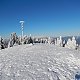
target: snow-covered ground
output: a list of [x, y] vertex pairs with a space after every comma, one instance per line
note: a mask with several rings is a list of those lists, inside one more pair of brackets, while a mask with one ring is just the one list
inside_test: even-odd
[[0, 80], [74, 80], [74, 77], [77, 71], [80, 70], [80, 51], [76, 50], [73, 50], [61, 47], [58, 47], [51, 44], [38, 44], [30, 45], [26, 44], [28, 45], [13, 46], [15, 47], [7, 48], [5, 49], [0, 51]]

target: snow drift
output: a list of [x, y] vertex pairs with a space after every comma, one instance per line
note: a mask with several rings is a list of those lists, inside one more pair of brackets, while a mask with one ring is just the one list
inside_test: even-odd
[[25, 44], [27, 45], [21, 45], [8, 48], [4, 50], [1, 50], [0, 53], [0, 80], [74, 80], [74, 77], [76, 73], [80, 68], [80, 51], [78, 51], [61, 47], [58, 47], [51, 44], [37, 44], [31, 45]]

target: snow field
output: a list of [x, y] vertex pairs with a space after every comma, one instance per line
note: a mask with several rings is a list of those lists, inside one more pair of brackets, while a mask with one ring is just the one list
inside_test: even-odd
[[79, 55], [80, 57], [80, 52], [78, 51], [65, 48], [61, 47], [58, 47], [51, 44], [35, 44], [33, 45], [29, 44], [30, 45], [26, 44], [27, 45], [23, 45], [11, 47], [4, 50], [1, 50], [0, 53], [0, 80], [74, 80], [75, 73], [80, 69], [80, 60]]

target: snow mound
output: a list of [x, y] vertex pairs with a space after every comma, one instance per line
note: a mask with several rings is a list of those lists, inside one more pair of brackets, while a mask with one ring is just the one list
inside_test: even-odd
[[31, 45], [24, 45], [16, 46], [9, 48], [0, 51], [0, 80], [74, 80], [75, 73], [80, 69], [80, 60], [79, 55], [80, 57], [80, 52], [75, 50], [67, 49], [62, 47], [58, 47], [51, 44], [37, 44], [33, 45], [29, 44]]

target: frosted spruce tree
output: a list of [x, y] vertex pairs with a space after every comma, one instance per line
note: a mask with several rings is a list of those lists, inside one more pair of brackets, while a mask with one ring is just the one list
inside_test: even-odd
[[59, 38], [57, 38], [56, 43], [57, 46], [59, 46], [60, 42]]
[[57, 40], [55, 38], [54, 45], [58, 44], [57, 43]]
[[56, 41], [55, 39], [55, 45], [60, 46], [62, 46], [62, 38], [60, 35], [59, 39], [58, 37]]
[[18, 44], [19, 40], [18, 37], [15, 32], [13, 32], [10, 37], [9, 44], [8, 42], [8, 47], [12, 47], [14, 45]]
[[0, 37], [0, 51], [1, 49], [1, 35]]
[[73, 35], [72, 40], [72, 48], [75, 49], [76, 49], [76, 45], [77, 46], [75, 37]]
[[71, 48], [72, 42], [70, 38], [69, 38], [66, 45], [64, 46], [67, 48]]
[[77, 46], [75, 37], [73, 35], [72, 40], [70, 39], [69, 38], [65, 47], [69, 48], [70, 49], [76, 49]]
[[64, 47], [65, 47], [66, 41], [64, 40], [62, 44], [63, 46]]
[[11, 37], [8, 43], [8, 48], [11, 47]]
[[2, 37], [0, 35], [0, 50], [5, 48]]
[[47, 43], [52, 44], [53, 44], [53, 37], [48, 37], [50, 38], [46, 39]]
[[51, 38], [49, 36], [48, 41], [48, 43], [51, 44]]
[[23, 37], [23, 44], [26, 44], [27, 42], [27, 36], [25, 34]]

